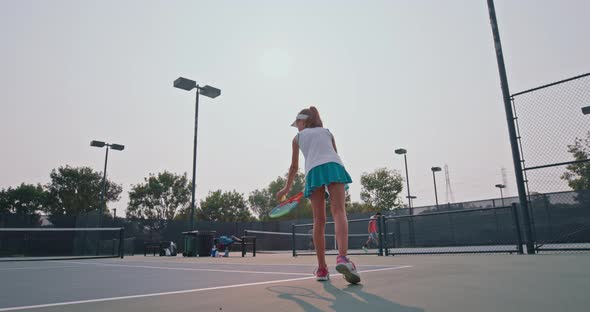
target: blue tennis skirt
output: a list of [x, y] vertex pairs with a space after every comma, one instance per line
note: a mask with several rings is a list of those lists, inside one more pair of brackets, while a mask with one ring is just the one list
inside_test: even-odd
[[[323, 187], [326, 188], [326, 199], [329, 195], [327, 192], [327, 186], [333, 183], [340, 183], [347, 184], [352, 183], [352, 179], [344, 167], [337, 163], [332, 162], [320, 165], [313, 168], [309, 171], [306, 177], [306, 181], [304, 193], [305, 198], [309, 198], [314, 191], [319, 187]], [[348, 190], [348, 184], [344, 187]]]

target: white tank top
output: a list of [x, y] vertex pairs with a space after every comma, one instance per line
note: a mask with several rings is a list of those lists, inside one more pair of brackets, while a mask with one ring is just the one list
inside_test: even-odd
[[306, 176], [310, 170], [317, 166], [332, 162], [334, 162], [344, 166], [341, 159], [334, 149], [332, 141], [332, 135], [329, 130], [322, 127], [318, 127], [314, 128], [307, 128], [299, 132], [297, 136], [298, 144], [305, 158], [305, 168]]

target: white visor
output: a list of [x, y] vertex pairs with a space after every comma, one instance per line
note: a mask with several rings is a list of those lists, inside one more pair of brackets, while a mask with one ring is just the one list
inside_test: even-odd
[[295, 121], [290, 125], [293, 127], [297, 127], [296, 123], [298, 119], [299, 120], [305, 120], [309, 118], [309, 116], [305, 114], [298, 114]]

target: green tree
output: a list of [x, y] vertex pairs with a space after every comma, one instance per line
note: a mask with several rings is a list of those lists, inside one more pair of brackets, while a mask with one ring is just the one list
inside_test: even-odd
[[248, 208], [243, 194], [234, 191], [228, 192], [224, 192], [220, 190], [209, 193], [205, 199], [200, 201], [200, 206], [197, 210], [197, 216], [199, 220], [227, 222], [250, 221], [254, 219]]
[[400, 207], [401, 203], [400, 202], [399, 195], [403, 188], [403, 178], [399, 172], [385, 168], [380, 168], [370, 173], [363, 173], [361, 177], [361, 183], [362, 187], [361, 194], [361, 200], [367, 205], [371, 207], [373, 211], [391, 210]]
[[37, 214], [46, 208], [47, 200], [47, 193], [40, 184], [35, 185], [22, 183], [21, 185], [15, 188], [10, 187], [0, 191], [0, 213], [29, 214]]
[[[88, 167], [71, 167], [66, 165], [57, 169], [53, 169], [50, 175], [51, 182], [46, 186], [47, 192], [47, 204], [46, 211], [53, 216], [75, 216], [85, 213], [95, 213], [100, 210], [104, 214], [109, 214], [106, 205], [99, 210], [103, 179], [102, 174]], [[122, 187], [107, 178], [106, 184], [105, 203], [117, 201], [122, 191]]]
[[347, 214], [348, 213], [363, 213], [374, 212], [375, 208], [370, 205], [365, 203], [353, 202], [347, 202], [346, 207]]
[[190, 205], [191, 193], [191, 185], [188, 181], [186, 174], [179, 175], [165, 171], [156, 175], [152, 174], [148, 177], [144, 178], [144, 183], [133, 185], [129, 193], [129, 203], [127, 209], [127, 217], [132, 218], [138, 218], [152, 220], [173, 220], [182, 211], [186, 209]]
[[40, 184], [35, 185], [24, 183], [15, 188], [9, 187], [10, 188], [0, 190], [0, 214], [8, 214], [12, 215], [10, 219], [6, 220], [10, 223], [9, 227], [15, 226], [18, 227], [32, 227], [40, 225], [41, 221], [40, 213], [46, 208], [47, 198], [47, 193]]
[[257, 189], [251, 192], [248, 198], [248, 201], [251, 209], [258, 218], [260, 220], [264, 220], [268, 219], [268, 214], [272, 208], [273, 199], [273, 195], [270, 190], [266, 188], [261, 190]]
[[[258, 189], [250, 193], [248, 201], [253, 212], [258, 216], [259, 220], [264, 221], [270, 219], [268, 215], [272, 209], [279, 204], [278, 200], [276, 198], [276, 194], [283, 188], [286, 183], [287, 174], [283, 177], [278, 177], [273, 181], [271, 181], [267, 187], [263, 189]], [[293, 212], [279, 219], [280, 220], [284, 220], [298, 218], [311, 218], [312, 214], [311, 205], [308, 200], [302, 200]], [[299, 171], [295, 176], [291, 190], [286, 197], [290, 197], [304, 190], [305, 184], [305, 175]]]
[[[590, 189], [590, 162], [582, 162], [580, 163], [571, 164], [566, 166], [566, 172], [561, 177], [562, 179], [567, 181], [569, 186], [574, 190], [578, 191], [583, 190]], [[575, 160], [586, 160], [590, 158], [590, 131], [586, 134], [586, 138], [576, 138], [573, 145], [568, 145], [568, 152], [570, 152]]]

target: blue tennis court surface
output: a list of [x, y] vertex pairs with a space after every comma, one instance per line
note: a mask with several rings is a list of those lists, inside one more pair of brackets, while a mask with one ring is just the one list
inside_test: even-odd
[[331, 281], [323, 283], [315, 281], [313, 274], [315, 263], [315, 257], [294, 257], [284, 254], [262, 254], [254, 258], [197, 258], [136, 256], [117, 259], [17, 262], [0, 262], [0, 311], [255, 311], [358, 311], [363, 308], [378, 311], [582, 311], [590, 304], [586, 291], [590, 286], [590, 271], [586, 267], [590, 258], [586, 255], [564, 255], [530, 256], [507, 255], [354, 257], [363, 278], [361, 285], [349, 285], [331, 268]]

